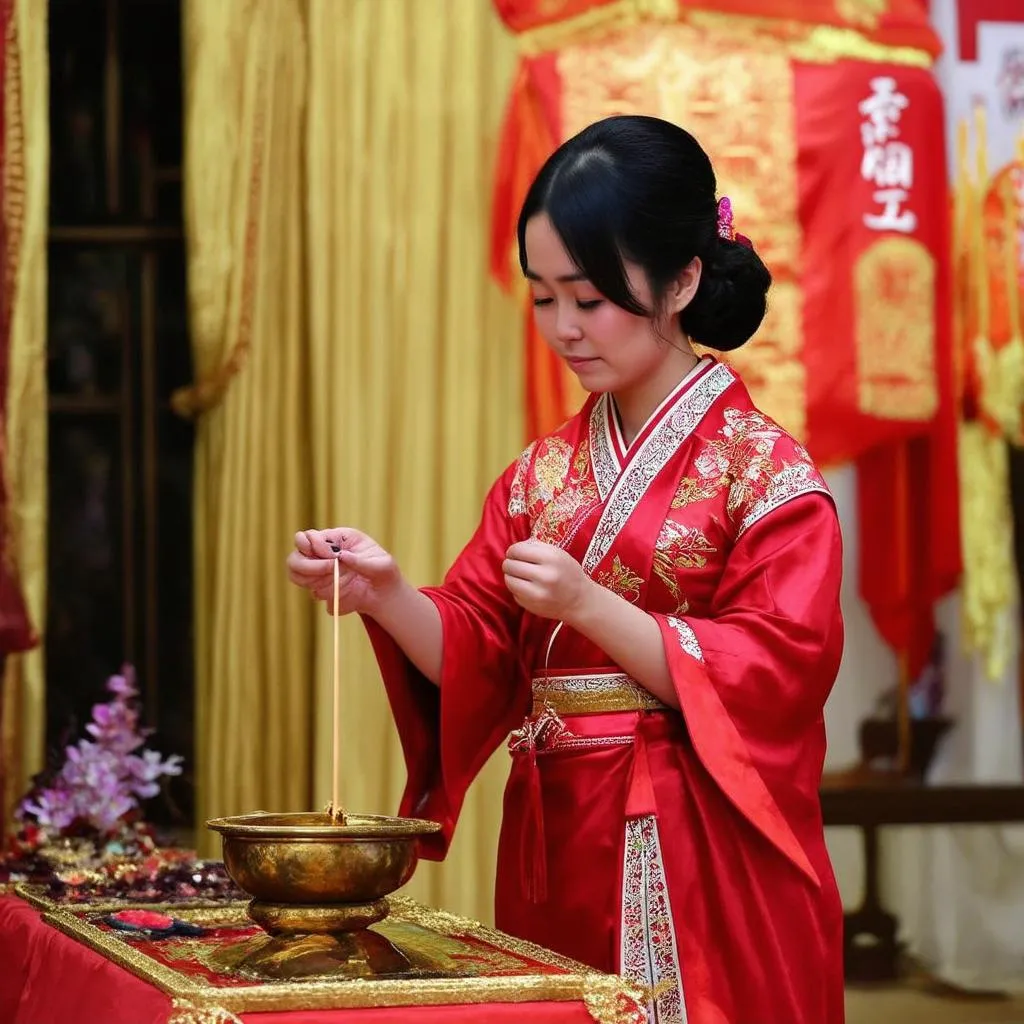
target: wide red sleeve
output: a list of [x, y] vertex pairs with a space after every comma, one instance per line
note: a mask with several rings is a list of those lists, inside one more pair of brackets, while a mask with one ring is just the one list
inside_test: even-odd
[[527, 516], [509, 513], [516, 472], [522, 474], [522, 461], [502, 475], [488, 494], [479, 527], [446, 576], [442, 586], [423, 588], [439, 610], [442, 622], [443, 648], [440, 686], [433, 685], [412, 664], [392, 638], [372, 620], [365, 620], [403, 747], [408, 776], [399, 814], [440, 821], [443, 832], [423, 842], [423, 855], [434, 860], [445, 857], [467, 789], [494, 750], [527, 713], [530, 699], [529, 677], [519, 657], [519, 637], [522, 612], [505, 585], [501, 566], [509, 545], [529, 535]]
[[815, 884], [818, 879], [800, 838], [820, 820], [819, 789], [824, 752], [823, 706], [837, 674], [843, 646], [843, 628], [840, 606], [842, 547], [838, 517], [829, 496], [816, 492], [797, 497], [755, 522], [738, 540], [730, 553], [708, 617], [657, 615], [670, 670], [694, 750], [729, 801]]

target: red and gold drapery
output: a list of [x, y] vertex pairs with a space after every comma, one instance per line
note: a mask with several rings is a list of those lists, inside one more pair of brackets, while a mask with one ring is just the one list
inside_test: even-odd
[[[694, 6], [671, 0], [494, 0], [498, 11], [524, 44], [499, 149], [492, 223], [492, 271], [509, 286], [514, 279], [515, 222], [527, 187], [549, 152], [588, 123], [614, 113], [653, 113], [685, 126], [709, 149], [722, 192], [732, 198], [739, 230], [751, 237], [775, 277], [768, 317], [754, 344], [729, 355], [763, 408], [804, 441], [820, 464], [857, 460], [860, 497], [860, 588], [883, 638], [901, 655], [904, 679], [924, 666], [933, 641], [933, 601], [954, 586], [960, 570], [952, 361], [948, 300], [948, 212], [941, 94], [928, 68], [940, 48], [919, 0], [709, 0]], [[524, 301], [528, 426], [533, 435], [549, 431], [579, 407], [578, 386], [537, 336]]]

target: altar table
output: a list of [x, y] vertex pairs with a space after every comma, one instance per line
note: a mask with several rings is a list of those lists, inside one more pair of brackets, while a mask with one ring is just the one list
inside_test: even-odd
[[238, 950], [267, 939], [246, 920], [243, 903], [200, 909], [164, 908], [171, 916], [204, 925], [205, 938], [154, 939], [118, 932], [102, 923], [113, 905], [85, 907], [58, 906], [22, 892], [0, 896], [0, 1024], [314, 1024], [457, 1024], [526, 1021], [542, 1024], [617, 1024], [644, 1019], [622, 981], [456, 916], [428, 910], [408, 900], [396, 899], [391, 917], [375, 927], [408, 956], [415, 969], [405, 978], [272, 983], [238, 981], [225, 966]]

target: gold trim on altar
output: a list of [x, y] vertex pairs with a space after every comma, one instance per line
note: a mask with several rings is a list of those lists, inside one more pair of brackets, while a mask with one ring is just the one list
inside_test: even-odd
[[[219, 987], [153, 959], [115, 935], [101, 929], [81, 916], [102, 906], [59, 905], [39, 893], [20, 892], [43, 911], [43, 921], [170, 995], [180, 1022], [230, 1021], [236, 1013], [459, 1004], [515, 1003], [540, 1000], [584, 1002], [592, 1018], [600, 1024], [624, 1024], [637, 1019], [636, 1007], [643, 1004], [643, 994], [625, 979], [597, 971], [528, 942], [504, 934], [469, 919], [424, 907], [405, 897], [390, 898], [390, 914], [381, 925], [396, 930], [418, 926], [436, 934], [438, 948], [457, 945], [459, 938], [474, 939], [491, 946], [498, 970], [506, 959], [511, 970], [522, 965], [515, 955], [562, 973], [469, 977], [310, 979], [299, 982], [260, 982], [245, 986]], [[224, 927], [250, 924], [245, 904], [234, 902], [217, 909], [158, 905], [181, 919]], [[134, 904], [150, 911], [158, 906]], [[166, 947], [169, 958], [175, 955], [173, 947]]]
[[[203, 916], [213, 914], [216, 920], [228, 910], [247, 907], [249, 900], [222, 900], [191, 898], [185, 901], [141, 902], [137, 899], [103, 898], [95, 900], [67, 901], [55, 900], [46, 894], [47, 890], [41, 885], [21, 882], [7, 888], [18, 897], [41, 911], [66, 911], [77, 914], [93, 914], [112, 913], [123, 910], [139, 909], [172, 915], [197, 924], [206, 923]], [[4, 890], [0, 886], [0, 895]]]

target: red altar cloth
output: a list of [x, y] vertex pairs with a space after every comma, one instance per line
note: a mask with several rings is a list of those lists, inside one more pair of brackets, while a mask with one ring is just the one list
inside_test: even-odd
[[[40, 912], [15, 896], [0, 897], [0, 1010], [1, 1024], [165, 1024], [173, 1010], [170, 996], [41, 921]], [[252, 1013], [236, 1014], [246, 1024], [450, 1024], [489, 1021], [499, 1024], [527, 1019], [536, 1024], [595, 1024], [582, 1002], [551, 1002], [516, 1003]]]

